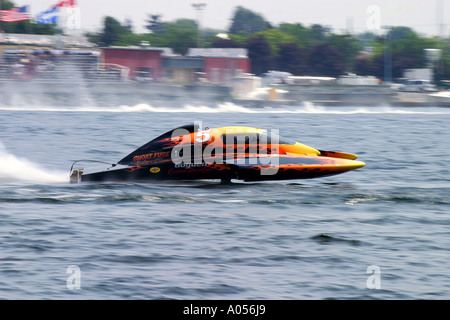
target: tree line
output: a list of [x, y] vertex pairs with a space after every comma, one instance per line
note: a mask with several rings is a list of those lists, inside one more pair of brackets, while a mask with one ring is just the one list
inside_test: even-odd
[[[260, 14], [238, 5], [234, 10], [228, 30], [199, 29], [196, 21], [191, 19], [179, 19], [169, 22], [163, 20], [163, 16], [158, 14], [149, 14], [144, 22], [148, 33], [134, 33], [132, 20], [120, 21], [110, 16], [104, 17], [102, 30], [85, 34], [91, 41], [99, 46], [116, 46], [140, 45], [142, 41], [148, 41], [152, 47], [171, 47], [175, 53], [185, 55], [188, 49], [197, 47], [246, 48], [252, 63], [252, 72], [259, 75], [270, 70], [286, 71], [296, 75], [327, 76], [338, 76], [350, 71], [359, 75], [372, 75], [384, 80], [385, 74], [385, 64], [389, 61], [394, 79], [402, 77], [404, 69], [427, 67], [427, 61], [424, 49], [433, 48], [442, 50], [442, 58], [436, 65], [438, 79], [450, 79], [449, 39], [441, 39], [437, 37], [427, 37], [419, 34], [409, 27], [393, 27], [383, 35], [367, 32], [356, 34], [335, 34], [328, 27], [317, 24], [306, 26], [300, 23], [282, 23], [274, 26]], [[3, 23], [3, 29], [8, 32], [54, 34], [58, 32], [55, 25], [37, 25], [26, 21], [13, 23]], [[3, 8], [13, 7], [13, 2], [1, 0]]]
[[[229, 29], [225, 31], [208, 29], [199, 31], [196, 20], [180, 19], [170, 22], [163, 21], [161, 15], [149, 15], [145, 23], [149, 33], [139, 34], [133, 33], [131, 24], [123, 24], [112, 17], [105, 17], [103, 29], [98, 33], [89, 35], [92, 41], [100, 45], [138, 45], [143, 41], [148, 41], [152, 46], [172, 48], [176, 53], [185, 54], [189, 48], [196, 47], [200, 44], [204, 47], [214, 47], [229, 48], [238, 47], [247, 49], [252, 63], [252, 72], [259, 75], [270, 70], [286, 71], [296, 75], [327, 76], [338, 76], [348, 72], [364, 75], [372, 75], [384, 80], [386, 59], [389, 58], [393, 79], [402, 77], [404, 69], [427, 67], [427, 62], [424, 49], [431, 48], [442, 49], [443, 56], [437, 66], [437, 76], [442, 79], [450, 77], [450, 59], [447, 54], [449, 50], [448, 39], [422, 36], [409, 27], [393, 27], [384, 35], [366, 32], [355, 35], [334, 33], [327, 27], [317, 24], [305, 26], [300, 23], [282, 23], [275, 26], [268, 21], [260, 14], [240, 6], [235, 8]], [[226, 33], [226, 37], [216, 36]], [[198, 41], [199, 33], [202, 41]]]

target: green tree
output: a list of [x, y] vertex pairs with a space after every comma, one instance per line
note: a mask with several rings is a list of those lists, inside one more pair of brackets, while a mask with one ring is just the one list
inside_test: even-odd
[[102, 32], [98, 36], [97, 40], [100, 45], [109, 46], [116, 43], [120, 41], [122, 36], [131, 34], [130, 30], [125, 26], [122, 25], [119, 21], [112, 17], [108, 16], [104, 18], [104, 24]]
[[372, 59], [373, 74], [381, 78], [384, 78], [385, 61], [384, 62], [386, 50], [390, 50], [392, 58], [392, 75], [394, 79], [403, 77], [404, 69], [417, 68], [422, 68], [426, 67], [426, 58], [424, 49], [431, 48], [438, 48], [440, 45], [437, 39], [422, 37], [409, 27], [394, 27], [383, 37], [376, 37], [372, 44], [374, 51]]
[[308, 60], [309, 64], [309, 71], [311, 75], [318, 76], [328, 76], [337, 77], [343, 74], [345, 70], [345, 65], [344, 60], [340, 54], [338, 50], [326, 43], [322, 43], [317, 45], [310, 51]]
[[153, 33], [159, 33], [163, 31], [163, 24], [161, 20], [161, 15], [157, 14], [152, 15], [148, 14], [148, 19], [147, 17], [145, 28], [149, 30]]
[[324, 43], [328, 41], [329, 28], [318, 24], [314, 24], [308, 28], [299, 23], [292, 24], [290, 23], [283, 23], [279, 25], [279, 30], [284, 33], [288, 34], [294, 37], [299, 46], [306, 49], [312, 49], [316, 44]]
[[[120, 27], [117, 21], [113, 23], [114, 28], [111, 29], [116, 32], [109, 33], [115, 37], [109, 37], [114, 39], [113, 44], [125, 46], [128, 45], [139, 45], [144, 40], [149, 42], [152, 47], [167, 47], [172, 48], [175, 53], [184, 55], [190, 47], [195, 47], [197, 42], [197, 25], [195, 21], [190, 19], [179, 19], [173, 22], [158, 22], [158, 26], [154, 32], [142, 34], [136, 34], [124, 31], [124, 27]], [[101, 40], [101, 36], [104, 36], [104, 32], [98, 35], [97, 43]]]
[[233, 39], [225, 39], [217, 37], [215, 37], [211, 42], [211, 47], [216, 48], [240, 48], [242, 47], [242, 43]]
[[332, 47], [336, 49], [344, 59], [346, 72], [353, 72], [355, 67], [355, 60], [356, 56], [358, 56], [362, 49], [362, 46], [359, 44], [357, 39], [348, 34], [340, 35], [332, 34], [327, 37], [327, 43]]
[[127, 18], [125, 21], [124, 25], [123, 26], [127, 29], [129, 33], [133, 33], [133, 23], [131, 19]]
[[282, 32], [293, 37], [294, 37], [295, 41], [300, 47], [305, 49], [311, 47], [312, 41], [311, 35], [308, 28], [304, 27], [302, 24], [298, 23], [293, 24], [289, 23], [281, 23], [278, 29]]
[[15, 6], [14, 2], [7, 0], [0, 0], [0, 4], [1, 10], [9, 10], [15, 7]]
[[[438, 69], [437, 78], [438, 84], [440, 84], [439, 81], [442, 80], [450, 80], [450, 59], [448, 56], [444, 55], [444, 57], [443, 57], [439, 68]], [[449, 85], [448, 83], [447, 83], [446, 84], [447, 89]]]
[[232, 23], [229, 29], [229, 32], [235, 34], [239, 34], [241, 33], [247, 35], [260, 31], [265, 30], [271, 27], [270, 23], [264, 19], [261, 15], [250, 10], [242, 7], [238, 6], [235, 10], [232, 20]]
[[354, 71], [356, 74], [364, 76], [375, 75], [374, 70], [373, 62], [370, 56], [366, 55], [361, 55], [355, 58], [354, 67]]
[[307, 55], [306, 50], [301, 48], [295, 43], [284, 43], [279, 45], [279, 54], [277, 58], [277, 65], [279, 70], [289, 72], [295, 75], [301, 75], [306, 74], [307, 70], [307, 60], [306, 62]]
[[290, 43], [295, 42], [295, 37], [283, 32], [278, 29], [271, 28], [263, 31], [257, 32], [252, 35], [256, 36], [260, 35], [264, 37], [269, 44], [271, 49], [271, 55], [275, 58], [278, 56], [279, 50], [280, 45], [284, 43]]
[[164, 32], [159, 36], [164, 38], [163, 39], [164, 46], [173, 48], [174, 52], [182, 55], [186, 54], [189, 48], [197, 46], [197, 29], [195, 20], [185, 19], [180, 19], [172, 23], [164, 23]]
[[62, 32], [55, 24], [37, 24], [33, 21], [19, 21], [17, 22], [10, 22], [6, 23], [1, 21], [1, 30], [7, 33], [15, 33], [30, 34], [53, 35]]
[[318, 24], [313, 24], [309, 29], [310, 36], [315, 43], [320, 43], [325, 42], [327, 33], [329, 32], [329, 28]]
[[356, 35], [356, 38], [358, 42], [362, 47], [371, 46], [372, 44], [375, 40], [377, 36], [374, 33], [370, 32], [366, 32]]
[[401, 40], [411, 36], [417, 35], [414, 31], [414, 30], [409, 27], [402, 26], [398, 26], [390, 29], [387, 35], [390, 40], [393, 41]]
[[430, 48], [438, 48], [438, 43], [434, 39], [426, 38], [421, 37], [415, 33], [412, 33], [400, 40], [392, 41], [392, 52], [401, 55], [406, 58], [410, 60], [414, 68], [420, 68], [426, 66], [426, 62], [425, 49]]
[[258, 75], [266, 72], [272, 68], [273, 62], [271, 54], [271, 48], [269, 43], [264, 36], [260, 35], [256, 35], [249, 38], [247, 42], [247, 46], [249, 57], [251, 61], [252, 68], [252, 72]]

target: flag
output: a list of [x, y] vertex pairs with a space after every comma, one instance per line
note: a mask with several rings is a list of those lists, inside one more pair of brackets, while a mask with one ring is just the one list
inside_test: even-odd
[[75, 5], [75, 0], [62, 0], [55, 5], [52, 7], [74, 7]]
[[0, 10], [0, 21], [5, 22], [16, 22], [21, 21], [30, 20], [30, 17], [27, 11], [28, 11], [28, 6], [24, 6], [20, 7], [16, 7], [12, 9], [8, 10]]
[[59, 14], [59, 7], [54, 7], [40, 13], [36, 16], [36, 23], [39, 24], [55, 24], [58, 22]]

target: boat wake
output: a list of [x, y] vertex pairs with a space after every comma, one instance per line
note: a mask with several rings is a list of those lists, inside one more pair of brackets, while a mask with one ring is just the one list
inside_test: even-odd
[[4, 184], [5, 183], [59, 183], [68, 182], [68, 175], [66, 171], [65, 173], [59, 172], [53, 172], [42, 168], [38, 165], [29, 161], [26, 159], [22, 159], [10, 154], [0, 140], [0, 183]]
[[150, 104], [145, 104], [109, 106], [104, 107], [100, 106], [82, 106], [76, 107], [60, 106], [32, 106], [28, 107], [22, 106], [0, 106], [0, 110], [7, 111], [24, 111], [47, 112], [94, 112], [117, 113], [216, 113], [236, 113], [259, 114], [424, 114], [450, 114], [450, 109], [426, 107], [403, 108], [393, 107], [389, 105], [369, 107], [361, 106], [353, 106], [327, 107], [308, 102], [293, 106], [289, 105], [284, 105], [265, 107], [252, 107], [226, 102], [214, 105], [198, 104], [189, 104], [173, 106], [169, 104], [162, 106], [157, 106]]

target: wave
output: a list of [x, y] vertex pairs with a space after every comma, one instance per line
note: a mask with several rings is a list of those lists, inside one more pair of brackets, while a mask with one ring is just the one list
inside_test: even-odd
[[19, 158], [9, 153], [0, 140], [0, 183], [19, 183], [23, 182], [32, 183], [57, 183], [68, 182], [68, 173], [56, 172], [49, 171], [42, 168], [38, 165], [26, 159]]
[[353, 245], [359, 245], [362, 243], [358, 240], [354, 239], [349, 239], [341, 237], [334, 236], [329, 234], [322, 233], [311, 237], [311, 239], [316, 241], [322, 244], [343, 243], [345, 243]]
[[305, 102], [300, 105], [294, 106], [285, 105], [266, 107], [250, 107], [236, 104], [229, 102], [225, 102], [214, 105], [192, 104], [187, 104], [180, 106], [156, 106], [149, 104], [138, 104], [130, 106], [126, 105], [110, 106], [106, 107], [98, 106], [61, 107], [55, 106], [32, 106], [28, 107], [22, 106], [0, 106], [0, 110], [7, 111], [24, 111], [47, 112], [95, 112], [118, 113], [146, 113], [229, 113], [269, 114], [369, 114], [414, 114], [423, 115], [450, 114], [450, 109], [426, 107], [421, 108], [417, 107], [411, 108], [397, 108], [389, 105], [368, 107], [352, 107], [348, 106], [330, 107], [321, 106], [309, 102]]

